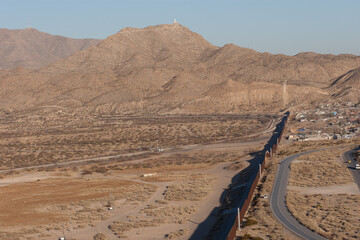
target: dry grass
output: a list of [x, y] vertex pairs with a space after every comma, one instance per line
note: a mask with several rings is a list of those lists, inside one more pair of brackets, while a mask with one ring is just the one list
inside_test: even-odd
[[253, 226], [251, 225], [256, 225], [258, 222], [256, 220], [249, 217], [248, 217], [245, 223], [244, 222], [244, 227]]
[[353, 182], [353, 178], [350, 174], [349, 170], [345, 167], [340, 159], [340, 153], [345, 150], [340, 149], [329, 150], [316, 152], [308, 154], [301, 156], [291, 164], [290, 168], [291, 168], [289, 181], [289, 185], [304, 187], [310, 187], [323, 186], [337, 184], [344, 184]]
[[180, 230], [173, 232], [171, 232], [165, 235], [165, 239], [178, 239], [182, 237], [187, 235], [189, 231], [188, 229], [180, 229]]
[[126, 236], [124, 233], [133, 229], [139, 228], [143, 228], [159, 226], [162, 222], [163, 224], [165, 222], [161, 219], [155, 219], [155, 218], [151, 220], [133, 220], [129, 219], [128, 221], [117, 221], [110, 225], [109, 228], [115, 235], [121, 238], [126, 238]]
[[360, 150], [358, 150], [354, 152], [354, 156], [357, 162], [360, 164]]
[[314, 231], [330, 239], [357, 239], [360, 234], [360, 223], [359, 219], [360, 213], [360, 195], [354, 195], [341, 194], [333, 195], [322, 195], [318, 194], [314, 195], [305, 195], [290, 191], [287, 196], [287, 202], [289, 209], [294, 216], [303, 224]]
[[105, 234], [101, 233], [97, 233], [93, 238], [95, 240], [107, 240], [107, 238]]
[[163, 220], [167, 223], [175, 223], [182, 224], [188, 221], [190, 216], [191, 215], [196, 212], [196, 208], [193, 206], [188, 206], [190, 207], [184, 206], [171, 205], [167, 205], [163, 207], [161, 206], [151, 206], [144, 209], [140, 212], [146, 214], [146, 216], [150, 216], [155, 218], [159, 218]]
[[[212, 143], [216, 141], [230, 141], [258, 129], [265, 127], [267, 118], [248, 119], [240, 115], [202, 115], [200, 116], [192, 116], [132, 118], [90, 117], [85, 124], [78, 124], [84, 120], [71, 116], [49, 116], [47, 121], [28, 116], [16, 117], [0, 120], [3, 126], [3, 130], [0, 140], [0, 154], [2, 158], [0, 167], [6, 169], [10, 168], [62, 162], [99, 156], [115, 155], [138, 151], [148, 151], [152, 149], [177, 146], [182, 145]], [[57, 122], [57, 127], [50, 124]], [[66, 128], [58, 127], [66, 124]], [[128, 160], [125, 158], [117, 160]]]
[[259, 237], [254, 237], [249, 234], [245, 234], [245, 235], [238, 238], [237, 240], [263, 240], [263, 238]]
[[[83, 175], [91, 174], [96, 172], [101, 173], [105, 173], [113, 170], [117, 170], [121, 171], [125, 170], [144, 171], [155, 171], [151, 169], [156, 169], [158, 174], [158, 172], [163, 172], [194, 169], [197, 168], [207, 168], [219, 163], [227, 161], [234, 162], [247, 155], [239, 155], [239, 151], [225, 151], [207, 152], [202, 150], [198, 150], [200, 151], [185, 153], [175, 153], [170, 155], [162, 156], [154, 156], [149, 159], [145, 159], [141, 161], [133, 162], [130, 161], [122, 163], [117, 163], [101, 164], [101, 167], [97, 164], [83, 171]], [[162, 177], [156, 176], [143, 178], [143, 180], [148, 181], [167, 181], [167, 176], [166, 178], [163, 173]], [[237, 166], [241, 167], [242, 165]]]
[[[315, 194], [311, 195], [293, 191], [289, 191], [286, 198], [288, 207], [293, 216], [300, 222], [314, 231], [330, 239], [354, 239], [358, 237], [360, 233], [360, 224], [358, 216], [360, 215], [360, 195], [338, 194]], [[290, 185], [301, 187], [309, 187], [328, 186], [340, 184], [353, 183], [353, 179], [349, 171], [340, 156], [345, 149], [332, 149], [304, 155], [298, 158], [291, 166], [290, 178], [289, 181]]]
[[191, 179], [178, 184], [169, 185], [167, 189], [164, 194], [164, 199], [170, 201], [199, 201], [203, 199], [211, 190], [211, 184], [215, 179], [210, 176], [200, 175], [193, 175], [190, 177]]

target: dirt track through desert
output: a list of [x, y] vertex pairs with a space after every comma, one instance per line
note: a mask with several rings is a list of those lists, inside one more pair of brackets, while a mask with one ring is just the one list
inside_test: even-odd
[[[146, 228], [128, 231], [127, 235], [130, 239], [141, 236], [144, 239], [162, 238], [166, 232], [180, 230], [178, 227], [188, 229], [188, 235], [183, 239], [187, 239], [198, 226], [202, 222], [206, 219], [214, 208], [220, 205], [220, 195], [230, 183], [232, 177], [236, 172], [224, 168], [232, 163], [227, 162], [216, 164], [212, 167], [201, 170], [197, 169], [192, 172], [211, 175], [218, 180], [212, 186], [211, 193], [200, 202], [196, 203], [197, 208], [197, 212], [191, 215], [188, 222], [180, 226], [177, 224], [165, 224], [166, 227], [159, 226], [154, 228]], [[115, 176], [110, 176], [106, 179], [111, 179], [131, 181], [138, 183], [144, 183], [153, 185], [157, 187], [156, 192], [146, 201], [131, 207], [124, 205], [124, 207], [117, 208], [110, 212], [111, 216], [107, 219], [95, 225], [97, 226], [78, 229], [72, 229], [68, 227], [66, 232], [66, 236], [77, 239], [84, 239], [93, 236], [97, 233], [102, 232], [110, 239], [118, 239], [108, 227], [115, 221], [127, 220], [127, 216], [136, 216], [143, 209], [147, 206], [153, 204], [157, 201], [163, 199], [164, 192], [169, 183], [167, 182], [150, 182], [135, 178], [137, 175], [132, 173]], [[200, 151], [210, 152], [223, 151], [233, 151], [246, 152], [251, 147], [255, 145], [261, 146], [264, 142], [264, 137], [257, 140], [253, 140], [248, 142], [236, 143], [220, 143], [201, 146], [189, 146], [184, 149], [175, 151], [184, 151], [188, 153]], [[7, 185], [15, 183], [30, 182], [36, 179], [41, 179], [52, 178], [51, 174], [47, 173], [31, 173], [8, 179], [4, 179], [0, 180], [0, 185]], [[52, 235], [60, 236], [62, 232], [52, 231], [48, 231]], [[177, 206], [188, 205], [189, 203], [176, 202]], [[165, 152], [162, 158], [168, 156], [172, 153]], [[247, 165], [245, 159], [243, 159], [243, 168]], [[134, 161], [144, 161], [144, 159]], [[158, 232], [153, 230], [158, 228]], [[52, 238], [43, 238], [47, 240]], [[208, 223], [212, 224], [213, 220]], [[129, 235], [134, 233], [134, 236]], [[154, 234], [155, 231], [158, 235]]]

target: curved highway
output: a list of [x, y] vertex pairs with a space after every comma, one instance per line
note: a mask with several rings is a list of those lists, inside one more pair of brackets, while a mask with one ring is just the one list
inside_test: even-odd
[[274, 183], [272, 191], [270, 198], [270, 207], [275, 217], [279, 220], [281, 224], [300, 237], [311, 240], [326, 240], [326, 238], [312, 231], [300, 223], [292, 216], [287, 207], [286, 202], [286, 190], [289, 176], [290, 166], [291, 162], [300, 156], [306, 154], [312, 153], [318, 151], [339, 148], [348, 147], [346, 146], [332, 147], [314, 150], [309, 151], [293, 155], [286, 158], [281, 162], [280, 162], [279, 166]]
[[357, 170], [355, 167], [356, 160], [355, 159], [353, 155], [354, 152], [360, 148], [356, 148], [358, 149], [353, 149], [345, 152], [344, 154], [343, 152], [342, 158], [347, 162], [348, 166], [349, 169], [353, 176], [354, 180], [357, 185], [360, 191], [360, 170]]

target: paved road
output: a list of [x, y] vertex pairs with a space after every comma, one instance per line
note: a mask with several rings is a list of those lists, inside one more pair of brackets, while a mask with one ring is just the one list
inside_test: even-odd
[[301, 153], [290, 156], [284, 159], [279, 165], [279, 166], [273, 188], [270, 198], [270, 207], [273, 213], [278, 220], [287, 228], [297, 235], [305, 239], [314, 240], [312, 239], [321, 240], [327, 239], [314, 232], [309, 229], [297, 221], [291, 214], [288, 210], [286, 203], [286, 190], [289, 176], [290, 166], [291, 162], [300, 156], [306, 154], [312, 153], [318, 151], [339, 148], [348, 147], [346, 146], [342, 146], [338, 147], [333, 147], [314, 150]]
[[358, 147], [358, 149], [354, 149], [346, 152], [342, 154], [343, 159], [346, 161], [350, 171], [352, 173], [354, 180], [357, 185], [360, 191], [360, 170], [356, 170], [355, 167], [356, 160], [355, 159], [353, 155], [354, 152], [359, 149]]

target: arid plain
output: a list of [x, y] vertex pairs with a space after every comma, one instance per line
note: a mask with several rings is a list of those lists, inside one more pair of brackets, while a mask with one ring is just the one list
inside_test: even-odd
[[62, 236], [63, 230], [68, 239], [91, 239], [97, 234], [104, 234], [104, 239], [115, 239], [119, 237], [150, 239], [188, 237], [194, 232], [198, 224], [205, 220], [214, 208], [221, 205], [221, 194], [230, 183], [233, 176], [248, 165], [247, 160], [251, 158], [250, 154], [261, 149], [270, 134], [277, 117], [268, 115], [189, 115], [132, 117], [110, 116], [99, 116], [89, 119], [69, 117], [67, 122], [60, 122], [53, 118], [49, 127], [35, 113], [30, 119], [21, 117], [2, 121], [3, 127], [1, 145], [2, 166], [0, 182], [1, 186], [2, 204], [1, 239], [51, 239]]
[[[340, 150], [329, 150], [321, 154], [304, 155], [292, 164], [287, 199], [289, 210], [302, 224], [329, 238], [354, 238], [358, 225], [339, 218], [347, 215], [356, 220], [359, 192], [340, 154], [359, 142], [355, 134], [349, 139], [292, 142], [290, 135], [306, 136], [301, 131], [314, 128], [308, 135], [320, 135], [318, 128], [326, 126], [332, 137], [358, 128], [360, 57], [353, 55], [324, 55], [313, 53], [300, 53], [294, 56], [258, 52], [231, 44], [220, 47], [212, 45], [201, 36], [178, 23], [147, 27], [143, 29], [125, 28], [102, 41], [89, 39], [74, 41], [45, 34], [33, 29], [10, 32], [0, 28], [0, 39], [11, 39], [12, 46], [0, 53], [11, 58], [0, 63], [0, 159], [0, 239], [55, 239], [65, 236], [67, 240], [98, 239], [212, 239], [211, 234], [218, 230], [217, 221], [223, 217], [232, 184], [238, 179], [244, 179], [242, 184], [246, 184], [252, 160], [261, 153], [286, 110], [292, 113], [276, 155], [268, 162], [240, 231], [236, 235], [241, 239], [296, 239], [297, 237], [279, 223], [271, 212], [268, 199], [279, 163], [284, 157], [307, 150], [344, 144], [349, 147]], [[324, 121], [297, 116], [324, 106], [350, 105], [351, 115], [346, 115], [343, 107], [329, 107], [329, 113], [321, 113]], [[49, 42], [50, 48], [39, 50], [35, 42]], [[25, 51], [33, 48], [45, 55]], [[348, 207], [336, 206], [339, 202], [349, 203]], [[55, 47], [59, 52], [48, 52]], [[22, 53], [28, 61], [23, 62]]]

